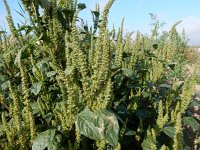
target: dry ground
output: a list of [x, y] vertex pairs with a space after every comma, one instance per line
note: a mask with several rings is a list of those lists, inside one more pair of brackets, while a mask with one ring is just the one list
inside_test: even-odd
[[[191, 127], [184, 126], [184, 139], [186, 143], [186, 145], [190, 146], [192, 149], [193, 150], [200, 150], [200, 138], [191, 128]], [[196, 65], [200, 65], [200, 64], [197, 62], [200, 61], [200, 53], [196, 51], [192, 51], [190, 54], [189, 52], [187, 56], [190, 63], [185, 66], [185, 72], [189, 75], [191, 75], [194, 71], [196, 66], [197, 68], [198, 66]], [[193, 108], [188, 109], [188, 113], [191, 113], [194, 118], [195, 117], [198, 122], [200, 126], [200, 107], [196, 106], [192, 107]], [[193, 101], [197, 101], [195, 102], [200, 103], [200, 83], [197, 83], [195, 90]], [[200, 73], [199, 71], [199, 75], [200, 77]], [[199, 67], [200, 68], [200, 66]]]

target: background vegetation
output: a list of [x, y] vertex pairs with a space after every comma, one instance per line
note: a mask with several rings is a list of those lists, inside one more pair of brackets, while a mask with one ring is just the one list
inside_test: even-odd
[[[107, 30], [107, 17], [114, 0], [109, 0], [101, 14], [98, 4], [95, 10], [90, 12], [93, 17], [93, 26], [89, 27], [83, 18], [79, 18], [78, 14], [85, 8], [85, 4], [70, 0], [41, 0], [33, 1], [21, 0], [21, 9], [29, 15], [28, 23], [15, 27], [7, 1], [3, 0], [7, 10], [7, 20], [12, 34], [8, 35], [5, 31], [0, 31], [0, 112], [1, 116], [0, 123], [0, 149], [13, 150], [25, 149], [42, 150], [76, 150], [100, 149], [98, 150], [121, 149], [168, 150], [198, 149], [198, 143], [194, 143], [194, 148], [185, 144], [183, 134], [183, 125], [190, 125], [198, 138], [200, 131], [199, 123], [185, 110], [199, 104], [191, 101], [198, 75], [198, 67], [190, 77], [182, 71], [187, 61], [184, 54], [188, 48], [185, 34], [179, 35], [175, 28], [180, 22], [175, 23], [169, 32], [157, 33], [162, 24], [152, 16], [153, 29], [150, 35], [143, 35], [138, 30], [133, 41], [131, 33], [124, 34], [123, 27], [123, 20], [120, 29]], [[179, 84], [179, 80], [184, 80], [184, 84]]]

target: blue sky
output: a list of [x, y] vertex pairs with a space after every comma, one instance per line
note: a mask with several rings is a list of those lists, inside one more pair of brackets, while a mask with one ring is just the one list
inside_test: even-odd
[[[200, 0], [116, 0], [113, 6], [110, 11], [109, 18], [109, 23], [108, 25], [110, 29], [114, 23], [116, 28], [121, 24], [121, 20], [125, 17], [125, 30], [130, 31], [135, 31], [139, 30], [143, 33], [149, 33], [151, 28], [150, 24], [151, 22], [149, 12], [157, 15], [159, 20], [165, 22], [166, 24], [162, 30], [169, 30], [172, 25], [179, 20], [184, 20], [177, 28], [180, 33], [184, 27], [188, 37], [190, 39], [189, 44], [192, 45], [200, 45], [200, 10], [199, 8], [200, 4]], [[85, 3], [88, 8], [81, 12], [79, 16], [88, 20], [89, 24], [90, 24], [91, 17], [90, 10], [95, 8], [95, 3], [99, 3], [102, 9], [108, 0], [78, 0], [78, 2]], [[19, 10], [18, 0], [7, 0], [11, 8], [13, 16], [15, 22], [19, 22], [20, 18], [18, 14], [13, 10]], [[0, 26], [4, 26], [6, 12], [2, 0], [0, 0]]]

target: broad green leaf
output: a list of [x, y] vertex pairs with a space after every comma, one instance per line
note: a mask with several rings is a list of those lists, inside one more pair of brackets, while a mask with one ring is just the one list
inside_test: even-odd
[[105, 141], [107, 141], [110, 145], [115, 146], [117, 146], [118, 142], [118, 136], [119, 128], [118, 121], [115, 115], [112, 113], [106, 110], [101, 110], [96, 112], [100, 115], [98, 116], [101, 116], [103, 118], [104, 124], [104, 135], [105, 133], [104, 137]]
[[39, 0], [39, 3], [42, 8], [50, 9], [51, 5], [51, 3], [47, 0]]
[[170, 69], [174, 70], [175, 66], [175, 64], [169, 64], [167, 65], [171, 68]]
[[196, 131], [200, 130], [200, 126], [198, 122], [192, 117], [184, 117], [183, 120], [184, 124], [188, 125], [194, 130], [192, 131]]
[[6, 81], [5, 77], [4, 76], [0, 76], [0, 82], [1, 84]]
[[16, 57], [15, 60], [14, 64], [15, 62], [15, 64], [19, 63], [20, 59], [21, 59], [22, 53], [29, 45], [24, 45], [18, 52]]
[[189, 107], [194, 107], [195, 106], [200, 107], [200, 102], [198, 101], [193, 100], [190, 105]]
[[47, 72], [47, 77], [51, 77], [55, 75], [57, 72], [55, 71], [49, 71], [51, 72]]
[[146, 136], [148, 137], [144, 139], [141, 145], [143, 149], [144, 150], [152, 150], [151, 147], [151, 143], [153, 143], [153, 138], [150, 136]]
[[158, 47], [158, 44], [153, 44], [153, 47], [156, 51]]
[[149, 112], [147, 110], [143, 109], [140, 109], [136, 110], [136, 115], [138, 118], [145, 119], [147, 116], [148, 118]]
[[118, 142], [118, 137], [119, 127], [118, 122], [116, 116], [112, 113], [106, 110], [101, 110], [94, 112], [93, 112], [87, 108], [77, 115], [75, 124], [77, 129], [82, 134], [89, 138], [96, 140], [104, 139], [102, 140], [104, 140], [108, 143], [113, 146], [116, 146]]
[[126, 68], [122, 68], [123, 74], [129, 78], [131, 79], [135, 79], [136, 76], [135, 75], [133, 71], [133, 70], [128, 69]]
[[7, 31], [0, 31], [0, 35], [3, 34], [7, 33], [5, 32]]
[[50, 120], [51, 121], [53, 116], [52, 113], [49, 113], [45, 114], [43, 118], [45, 119], [48, 124], [50, 124]]
[[86, 8], [86, 7], [85, 3], [79, 3], [78, 5], [78, 9], [82, 10]]
[[81, 113], [77, 115], [75, 124], [77, 129], [81, 132], [80, 133], [92, 139], [97, 140], [101, 139], [102, 137], [102, 132], [100, 132], [101, 130], [101, 126], [98, 124], [103, 124], [103, 120], [101, 119], [97, 120], [97, 115], [90, 110], [88, 109], [86, 109], [81, 112]]
[[171, 138], [173, 138], [175, 134], [175, 128], [171, 126], [166, 126], [168, 127], [164, 127], [162, 130], [163, 132]]
[[62, 26], [62, 28], [67, 29], [68, 29], [68, 27], [65, 17], [64, 17], [62, 12], [58, 9], [57, 12], [58, 19]]
[[33, 150], [46, 150], [44, 149], [53, 150], [63, 150], [63, 147], [61, 147], [61, 137], [60, 135], [56, 135], [56, 130], [54, 129], [50, 129], [46, 131], [41, 133], [37, 136], [33, 142], [32, 149]]
[[132, 130], [129, 130], [125, 131], [125, 133], [126, 136], [131, 136], [136, 135], [136, 131]]
[[150, 93], [145, 91], [142, 93], [144, 99], [145, 98], [146, 98], [150, 96]]
[[0, 68], [2, 68], [6, 65], [4, 63], [0, 63]]
[[8, 80], [4, 82], [1, 84], [1, 89], [3, 90], [7, 89], [10, 83], [10, 81]]
[[24, 30], [32, 28], [31, 26], [27, 25], [23, 25], [19, 27], [16, 32], [20, 32]]
[[42, 82], [35, 82], [37, 83], [33, 83], [33, 85], [31, 87], [31, 92], [35, 94], [33, 95], [38, 95], [40, 91], [42, 86]]
[[39, 111], [40, 113], [40, 109], [37, 102], [33, 102], [30, 104], [32, 111], [33, 115], [38, 113]]
[[95, 16], [97, 19], [100, 15], [101, 14], [97, 11], [91, 11]]
[[119, 74], [120, 75], [116, 75], [115, 78], [115, 82], [120, 85], [121, 85], [122, 82], [124, 78], [123, 76]]
[[45, 62], [41, 64], [40, 68], [43, 73], [47, 72], [49, 67], [47, 63]]
[[186, 145], [186, 147], [185, 145], [183, 150], [192, 150], [190, 146]]

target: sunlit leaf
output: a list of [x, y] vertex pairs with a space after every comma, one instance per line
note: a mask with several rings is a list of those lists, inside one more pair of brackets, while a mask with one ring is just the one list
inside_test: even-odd
[[32, 149], [33, 150], [46, 150], [44, 149], [53, 150], [64, 150], [64, 147], [61, 146], [61, 142], [62, 138], [60, 135], [56, 135], [56, 130], [54, 129], [50, 129], [46, 131], [41, 133], [37, 136], [33, 142]]
[[51, 72], [47, 72], [47, 77], [51, 77], [55, 75], [56, 75], [57, 72], [55, 71], [49, 71]]
[[19, 63], [20, 59], [21, 59], [22, 53], [29, 45], [24, 45], [18, 52], [16, 57], [15, 60], [14, 64], [15, 62], [15, 64]]
[[36, 95], [38, 95], [40, 91], [42, 86], [42, 82], [35, 82], [37, 83], [33, 83], [33, 85], [31, 87], [31, 92], [35, 94]]
[[119, 127], [118, 122], [116, 116], [112, 113], [106, 110], [101, 110], [94, 112], [93, 112], [87, 108], [86, 109], [79, 114], [78, 114], [76, 118], [76, 122], [75, 122], [77, 130], [79, 130], [80, 133], [88, 137], [89, 138], [96, 140], [100, 140], [102, 139], [106, 141], [108, 143], [113, 146], [116, 146], [118, 142], [118, 137]]
[[145, 138], [141, 145], [143, 149], [144, 150], [152, 150], [151, 145], [153, 142], [153, 137], [149, 136], [146, 137], [148, 138]]
[[184, 124], [188, 125], [189, 126], [194, 130], [192, 131], [198, 131], [199, 130], [200, 132], [200, 126], [198, 122], [192, 117], [183, 117], [183, 120]]
[[175, 128], [171, 126], [166, 126], [168, 127], [164, 127], [162, 130], [165, 134], [172, 138], [173, 138], [175, 134], [175, 130], [177, 130]]
[[195, 106], [200, 107], [200, 102], [198, 101], [193, 100], [190, 105], [189, 107], [194, 107]]
[[131, 79], [135, 79], [136, 76], [135, 75], [133, 71], [133, 70], [128, 69], [126, 68], [122, 68], [123, 74], [129, 78]]

